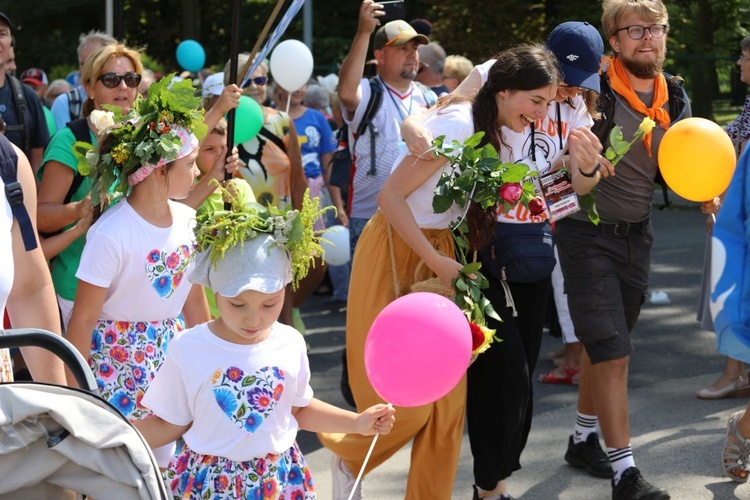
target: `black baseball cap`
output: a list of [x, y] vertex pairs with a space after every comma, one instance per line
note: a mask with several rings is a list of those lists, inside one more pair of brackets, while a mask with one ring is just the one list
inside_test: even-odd
[[13, 27], [12, 23], [8, 16], [2, 12], [0, 12], [0, 21], [4, 22], [6, 24], [12, 29]]

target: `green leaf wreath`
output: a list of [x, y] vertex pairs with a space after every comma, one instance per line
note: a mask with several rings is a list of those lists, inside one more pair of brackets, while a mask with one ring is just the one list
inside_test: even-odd
[[93, 177], [91, 196], [93, 205], [102, 208], [114, 197], [126, 196], [129, 192], [128, 175], [144, 165], [155, 164], [161, 159], [173, 160], [181, 149], [181, 140], [173, 130], [174, 126], [181, 126], [189, 130], [200, 140], [207, 134], [207, 128], [203, 121], [203, 112], [200, 97], [195, 96], [195, 89], [190, 80], [173, 81], [174, 73], [154, 83], [149, 89], [148, 97], [144, 99], [141, 93], [137, 96], [129, 112], [123, 115], [121, 107], [106, 105], [102, 106], [113, 115], [114, 126], [99, 132], [98, 140], [102, 140], [106, 132], [112, 134], [112, 141], [107, 150], [100, 154], [99, 148], [88, 143], [79, 141], [73, 144], [73, 150], [78, 160], [78, 171], [83, 175]]
[[[276, 245], [283, 247], [290, 254], [292, 265], [292, 286], [296, 289], [300, 280], [307, 275], [315, 257], [324, 255], [324, 250], [319, 243], [323, 240], [313, 227], [315, 221], [333, 207], [319, 208], [319, 198], [310, 199], [309, 188], [304, 194], [301, 210], [282, 210], [274, 206], [265, 206], [255, 203], [248, 204], [232, 203], [233, 211], [218, 211], [197, 215], [194, 232], [199, 252], [209, 251], [209, 260], [215, 265], [232, 248], [256, 237], [263, 233], [273, 235]], [[231, 193], [224, 189], [224, 195], [231, 198]]]

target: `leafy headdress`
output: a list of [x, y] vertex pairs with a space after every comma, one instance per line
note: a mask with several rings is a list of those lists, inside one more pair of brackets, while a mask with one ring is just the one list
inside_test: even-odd
[[322, 256], [324, 251], [320, 244], [320, 237], [313, 228], [315, 221], [332, 206], [320, 209], [318, 198], [310, 199], [309, 190], [305, 193], [301, 210], [283, 211], [273, 206], [265, 207], [256, 203], [249, 204], [233, 203], [233, 210], [199, 214], [194, 228], [197, 250], [196, 267], [190, 277], [190, 281], [209, 287], [224, 296], [233, 297], [247, 289], [252, 289], [267, 293], [275, 292], [291, 281], [294, 289], [307, 274], [316, 256]]
[[127, 195], [131, 187], [144, 179], [155, 169], [187, 155], [197, 147], [198, 141], [206, 136], [207, 128], [203, 123], [203, 112], [195, 89], [189, 80], [174, 81], [172, 73], [151, 85], [146, 99], [139, 93], [129, 112], [123, 115], [121, 108], [116, 106], [103, 105], [110, 117], [97, 116], [93, 121], [95, 125], [105, 127], [98, 131], [98, 147], [79, 141], [73, 145], [74, 151], [79, 160], [78, 169], [81, 174], [93, 177], [91, 196], [93, 205], [104, 209], [108, 199]]

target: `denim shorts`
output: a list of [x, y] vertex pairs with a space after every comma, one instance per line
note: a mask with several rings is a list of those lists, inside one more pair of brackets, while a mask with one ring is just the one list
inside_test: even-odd
[[557, 223], [556, 238], [570, 312], [576, 335], [584, 345], [592, 363], [612, 360], [628, 356], [633, 350], [630, 334], [637, 320], [647, 292], [653, 239], [653, 232], [650, 218], [638, 223], [625, 223], [615, 224], [601, 223], [597, 226], [591, 223], [572, 219], [563, 219]]

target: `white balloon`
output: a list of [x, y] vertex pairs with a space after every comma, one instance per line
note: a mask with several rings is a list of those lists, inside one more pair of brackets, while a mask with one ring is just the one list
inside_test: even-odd
[[297, 40], [287, 40], [277, 45], [270, 57], [270, 71], [274, 81], [284, 89], [290, 93], [299, 89], [308, 82], [312, 74], [313, 68], [313, 57], [308, 47], [303, 43]]
[[321, 242], [321, 245], [325, 251], [324, 260], [327, 264], [335, 266], [348, 263], [350, 259], [350, 250], [349, 229], [340, 225], [336, 225], [328, 228], [323, 232], [322, 237], [331, 243]]

